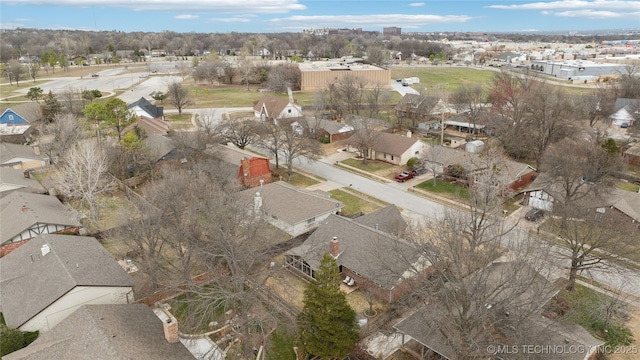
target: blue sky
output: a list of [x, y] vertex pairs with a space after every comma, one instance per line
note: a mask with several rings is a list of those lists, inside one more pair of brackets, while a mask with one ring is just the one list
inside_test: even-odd
[[26, 28], [53, 29], [106, 30], [157, 32], [168, 30], [179, 32], [298, 32], [306, 28], [339, 27], [381, 31], [384, 26], [399, 26], [404, 32], [461, 31], [496, 32], [588, 31], [612, 29], [640, 29], [640, 1], [592, 0], [529, 1], [525, 0], [468, 1], [446, 0], [433, 1], [335, 0], [1, 0], [0, 5], [0, 25], [3, 29]]

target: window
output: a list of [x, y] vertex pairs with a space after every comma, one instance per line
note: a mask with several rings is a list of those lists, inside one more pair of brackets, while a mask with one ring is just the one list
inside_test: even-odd
[[308, 224], [311, 224], [315, 222], [315, 217], [313, 217], [306, 220], [307, 225]]
[[387, 155], [385, 154], [387, 153], [383, 154], [383, 158], [386, 159]]
[[8, 114], [8, 119], [12, 121], [14, 120], [14, 118], [13, 114]]
[[394, 156], [392, 154], [391, 158], [392, 162], [394, 160]]
[[292, 112], [291, 109], [288, 109], [288, 113], [291, 113]]

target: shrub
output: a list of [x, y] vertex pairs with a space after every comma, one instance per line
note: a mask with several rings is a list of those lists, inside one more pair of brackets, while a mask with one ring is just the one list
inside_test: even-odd
[[411, 157], [407, 162], [407, 164], [408, 168], [412, 168], [418, 163], [419, 159], [415, 157]]
[[327, 137], [323, 137], [319, 139], [320, 142], [324, 144], [328, 144], [330, 143], [330, 139]]

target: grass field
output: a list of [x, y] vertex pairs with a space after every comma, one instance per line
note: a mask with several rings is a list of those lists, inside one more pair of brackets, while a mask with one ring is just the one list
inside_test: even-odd
[[444, 90], [451, 91], [457, 91], [461, 85], [488, 85], [495, 72], [490, 70], [480, 70], [472, 68], [460, 67], [451, 67], [445, 65], [436, 67], [414, 67], [392, 68], [391, 73], [392, 79], [411, 77], [418, 77], [421, 83], [412, 86], [417, 90], [423, 88], [431, 89], [435, 87], [440, 87]]
[[420, 189], [428, 192], [432, 192], [445, 197], [456, 200], [463, 199], [468, 199], [468, 189], [457, 185], [440, 180], [436, 181], [435, 185], [434, 187], [433, 178], [417, 185], [416, 187]]

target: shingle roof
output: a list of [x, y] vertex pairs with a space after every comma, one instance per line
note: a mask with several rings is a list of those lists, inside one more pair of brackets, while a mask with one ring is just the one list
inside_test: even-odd
[[424, 96], [417, 94], [405, 94], [399, 103], [396, 105], [395, 110], [407, 112], [425, 116], [430, 114], [433, 109], [438, 102], [439, 98], [428, 96]]
[[0, 229], [0, 245], [34, 225], [39, 224], [46, 224], [65, 225], [69, 227], [77, 227], [81, 224], [73, 218], [70, 211], [54, 196], [27, 193], [23, 192], [14, 192], [0, 199], [1, 208], [0, 219], [1, 226]]
[[142, 109], [153, 118], [159, 118], [163, 117], [163, 107], [159, 107], [150, 103], [148, 100], [142, 97], [138, 100], [128, 105], [126, 108], [131, 109], [135, 107], [139, 107]]
[[276, 118], [279, 116], [289, 103], [289, 101], [285, 99], [278, 98], [274, 96], [270, 95], [264, 95], [258, 102], [254, 107], [255, 111], [261, 112], [264, 106], [266, 113], [265, 115], [269, 118]]
[[13, 106], [11, 108], [5, 109], [5, 111], [10, 109], [15, 113], [22, 117], [22, 118], [30, 123], [33, 123], [37, 121], [42, 119], [42, 115], [39, 104], [32, 102], [24, 103]]
[[158, 161], [160, 160], [176, 148], [176, 144], [174, 140], [165, 136], [157, 134], [153, 134], [144, 139], [144, 143], [146, 147], [149, 151], [151, 156], [154, 161]]
[[263, 186], [242, 191], [238, 193], [239, 200], [253, 208], [256, 193], [261, 193], [263, 210], [267, 216], [274, 216], [278, 219], [290, 224], [296, 224], [311, 218], [334, 211], [339, 211], [343, 205], [340, 201], [334, 200], [327, 196], [322, 196], [317, 193], [298, 188], [281, 181], [277, 181]]
[[364, 215], [353, 220], [356, 223], [391, 234], [400, 234], [404, 232], [408, 225], [407, 223], [401, 215], [400, 212], [396, 206], [392, 204], [368, 214]]
[[0, 164], [4, 164], [13, 159], [18, 157], [23, 158], [40, 160], [44, 160], [46, 156], [40, 155], [36, 155], [33, 148], [31, 146], [15, 144], [3, 142], [0, 145]]
[[22, 190], [21, 191], [31, 192], [45, 194], [46, 190], [38, 181], [33, 178], [25, 178], [24, 174], [25, 170], [9, 168], [0, 168], [0, 187], [8, 186], [11, 187], [20, 187]]
[[[17, 328], [49, 306], [77, 286], [133, 287], [133, 280], [126, 272], [95, 238], [80, 236], [46, 234], [35, 237], [17, 249], [0, 259], [0, 295], [3, 314], [9, 327]], [[41, 249], [46, 243], [51, 251], [47, 255], [42, 255]]]
[[287, 252], [286, 254], [300, 256], [315, 270], [318, 266], [323, 254], [329, 251], [330, 240], [334, 237], [338, 239], [340, 252], [336, 262], [341, 265], [378, 284], [385, 289], [391, 289], [412, 274], [407, 272], [410, 268], [420, 267], [415, 265], [420, 259], [420, 255], [411, 243], [337, 215], [332, 214], [316, 229], [302, 245]]
[[121, 305], [84, 305], [66, 318], [51, 330], [45, 333], [41, 333], [38, 339], [25, 348], [3, 357], [8, 360], [21, 360], [25, 359], [36, 360], [63, 359], [69, 360], [100, 359], [172, 360], [189, 359], [194, 359], [193, 355], [180, 343], [170, 343], [165, 340], [162, 322], [153, 312], [150, 308], [142, 304], [123, 304]]
[[373, 144], [373, 148], [376, 152], [389, 154], [390, 155], [400, 156], [414, 145], [419, 140], [415, 138], [404, 136], [396, 135], [384, 132], [380, 132], [376, 139], [375, 143]]
[[628, 155], [631, 155], [640, 157], [640, 143], [636, 143], [626, 150], [625, 151], [624, 153]]
[[328, 133], [332, 135], [347, 132], [353, 131], [354, 127], [348, 124], [338, 123], [339, 122], [323, 119], [318, 119], [311, 117], [305, 117], [300, 121], [300, 125], [306, 128], [311, 129], [319, 128], [324, 130]]

